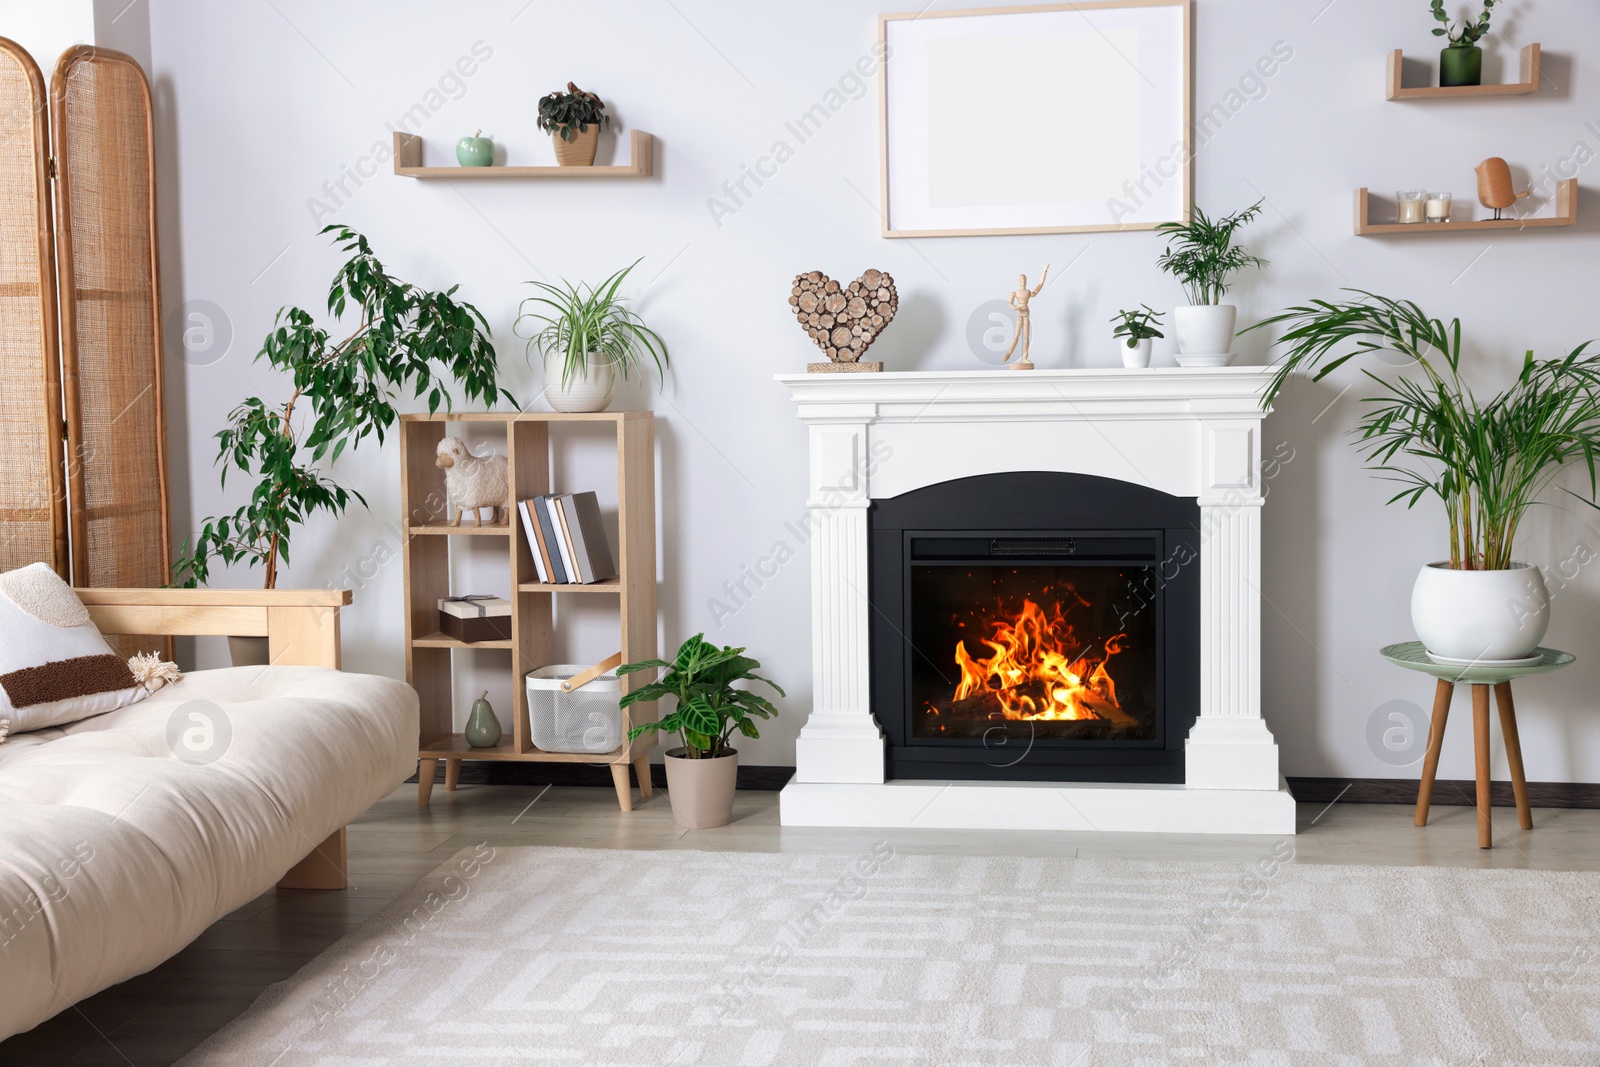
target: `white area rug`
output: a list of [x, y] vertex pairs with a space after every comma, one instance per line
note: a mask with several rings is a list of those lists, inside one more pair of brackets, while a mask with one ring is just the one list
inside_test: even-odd
[[638, 852], [517, 847], [463, 852], [395, 904], [280, 985], [183, 1061], [183, 1065], [624, 1065], [1099, 1065], [1480, 1065], [1600, 1063], [1600, 875], [1518, 871], [1294, 865], [1292, 841], [1274, 842], [1250, 865], [897, 855], [887, 843], [859, 855]]

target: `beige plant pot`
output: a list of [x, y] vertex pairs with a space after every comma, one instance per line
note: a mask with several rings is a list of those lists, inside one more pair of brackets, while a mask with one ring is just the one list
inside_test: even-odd
[[683, 747], [664, 753], [668, 792], [676, 823], [686, 828], [700, 829], [724, 826], [731, 821], [737, 774], [737, 751], [731, 750], [728, 756], [703, 759], [685, 758]]
[[560, 166], [592, 166], [597, 152], [599, 125], [592, 122], [585, 131], [578, 133], [569, 141], [562, 138], [560, 131], [552, 132], [552, 137], [557, 161]]
[[250, 636], [244, 637], [230, 636], [228, 640], [231, 664], [236, 667], [245, 666], [264, 666], [270, 664], [269, 641], [265, 636]]

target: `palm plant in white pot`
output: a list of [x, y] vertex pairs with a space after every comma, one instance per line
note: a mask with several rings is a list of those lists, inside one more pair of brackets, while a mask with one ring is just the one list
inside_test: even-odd
[[530, 282], [539, 292], [521, 303], [516, 324], [533, 323], [533, 331], [528, 337], [528, 353], [538, 352], [544, 362], [545, 399], [558, 412], [598, 412], [609, 406], [616, 380], [643, 370], [647, 360], [654, 363], [659, 376], [669, 360], [666, 342], [625, 305], [618, 291], [638, 260], [593, 286], [562, 281], [560, 285], [539, 281]]
[[1289, 309], [1250, 328], [1286, 322], [1292, 325], [1279, 341], [1288, 353], [1262, 398], [1268, 406], [1293, 372], [1313, 370], [1318, 380], [1356, 356], [1378, 352], [1396, 353], [1422, 373], [1418, 377], [1364, 372], [1378, 387], [1355, 430], [1369, 467], [1404, 486], [1388, 502], [1405, 501], [1408, 507], [1429, 496], [1443, 504], [1448, 525], [1449, 559], [1423, 565], [1412, 594], [1413, 625], [1432, 658], [1445, 662], [1517, 661], [1532, 655], [1550, 623], [1549, 598], [1538, 566], [1513, 559], [1519, 523], [1565, 465], [1578, 462], [1588, 475], [1588, 500], [1595, 496], [1597, 459], [1600, 455], [1600, 356], [1587, 354], [1588, 341], [1561, 358], [1538, 360], [1529, 351], [1513, 384], [1484, 403], [1461, 380], [1461, 323], [1430, 319], [1416, 304], [1351, 289], [1363, 299], [1350, 302], [1317, 302]]
[[1241, 211], [1212, 221], [1197, 205], [1188, 223], [1165, 223], [1156, 228], [1169, 239], [1165, 252], [1157, 259], [1157, 266], [1178, 278], [1191, 304], [1177, 306], [1172, 311], [1180, 364], [1191, 366], [1221, 366], [1231, 359], [1231, 346], [1235, 331], [1237, 307], [1221, 303], [1233, 275], [1247, 267], [1266, 267], [1269, 262], [1248, 252], [1234, 242], [1237, 231], [1260, 214], [1262, 200]]

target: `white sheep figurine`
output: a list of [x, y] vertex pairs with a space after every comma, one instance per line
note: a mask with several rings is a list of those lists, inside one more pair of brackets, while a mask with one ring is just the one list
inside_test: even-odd
[[[436, 466], [444, 470], [447, 490], [454, 513], [450, 526], [460, 526], [463, 510], [472, 509], [475, 526], [482, 526], [480, 508], [487, 507], [492, 509], [491, 523], [502, 523], [502, 509], [509, 509], [508, 462], [505, 456], [473, 456], [462, 439], [453, 436], [444, 438], [436, 449]], [[510, 518], [506, 510], [506, 522]]]

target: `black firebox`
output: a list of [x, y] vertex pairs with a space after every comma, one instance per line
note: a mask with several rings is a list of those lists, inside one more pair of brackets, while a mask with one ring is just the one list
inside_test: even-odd
[[1200, 611], [1200, 513], [1196, 501], [1108, 478], [1052, 472], [1017, 472], [952, 480], [872, 504], [870, 515], [872, 709], [887, 734], [889, 778], [1182, 783], [1183, 742], [1199, 711]]

